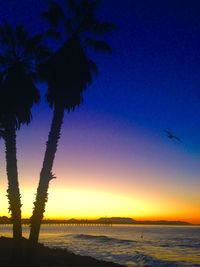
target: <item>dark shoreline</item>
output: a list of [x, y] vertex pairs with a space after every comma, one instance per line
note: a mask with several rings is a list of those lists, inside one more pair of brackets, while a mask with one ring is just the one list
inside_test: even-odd
[[28, 256], [27, 249], [29, 246], [29, 242], [27, 239], [23, 238], [20, 244], [20, 255], [19, 259], [13, 258], [14, 253], [13, 255], [14, 239], [5, 237], [0, 237], [0, 266], [2, 267], [21, 266], [26, 267], [24, 266], [45, 267], [125, 267], [122, 265], [118, 264], [95, 259], [89, 256], [82, 256], [72, 253], [65, 249], [51, 248], [46, 247], [42, 244], [38, 244], [36, 251], [36, 256], [30, 262], [30, 257]]

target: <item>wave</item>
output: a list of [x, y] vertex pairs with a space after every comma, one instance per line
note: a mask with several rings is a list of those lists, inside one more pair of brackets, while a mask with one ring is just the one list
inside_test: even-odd
[[179, 245], [180, 247], [191, 248], [200, 248], [200, 243], [195, 243], [197, 244], [193, 243], [195, 244], [183, 244]]
[[178, 242], [174, 243], [166, 243], [162, 244], [162, 243], [158, 245], [161, 247], [173, 248], [177, 247], [184, 248], [198, 248], [196, 249], [200, 248], [200, 243], [198, 242], [199, 243], [192, 242], [194, 243], [185, 243], [181, 242]]
[[[143, 243], [141, 248], [141, 242], [127, 239], [122, 239], [101, 235], [77, 234], [69, 234], [61, 237], [66, 237], [70, 238], [70, 251], [81, 255], [88, 256], [88, 255], [97, 259], [102, 260], [114, 262], [120, 264], [124, 266], [133, 266], [156, 267], [200, 267], [199, 264], [192, 263], [185, 261], [180, 261], [171, 259], [162, 259], [154, 255], [150, 255], [146, 250], [146, 254], [142, 249], [144, 248], [143, 245], [146, 246], [154, 247], [155, 243], [148, 240]], [[178, 244], [173, 243], [171, 244], [169, 243], [161, 244], [161, 242], [156, 246], [161, 247], [166, 247], [170, 248], [178, 246]], [[73, 247], [73, 238], [75, 242]], [[195, 245], [199, 245], [198, 241]], [[111, 249], [107, 249], [109, 245]], [[76, 244], [76, 240], [78, 241]], [[184, 244], [179, 244], [180, 245]]]
[[196, 264], [190, 264], [186, 262], [182, 261], [176, 261], [162, 260], [155, 257], [138, 252], [135, 253], [137, 254], [133, 256], [132, 259], [128, 259], [135, 263], [137, 263], [140, 265], [138, 266], [153, 267], [200, 267], [200, 265]]
[[102, 235], [93, 235], [81, 234], [77, 234], [79, 235], [74, 235], [75, 240], [76, 239], [93, 240], [98, 242], [115, 243], [128, 245], [137, 242], [135, 241], [126, 239], [122, 239], [114, 238]]

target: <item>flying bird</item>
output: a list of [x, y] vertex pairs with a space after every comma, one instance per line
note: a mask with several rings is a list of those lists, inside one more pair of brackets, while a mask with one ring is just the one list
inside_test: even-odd
[[165, 133], [167, 133], [167, 137], [170, 139], [175, 139], [180, 142], [182, 142], [181, 139], [169, 131], [167, 130], [165, 130]]

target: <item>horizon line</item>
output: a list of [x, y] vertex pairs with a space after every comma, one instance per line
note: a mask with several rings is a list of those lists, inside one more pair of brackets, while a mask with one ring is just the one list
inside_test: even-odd
[[[68, 218], [58, 217], [60, 218], [52, 217], [43, 218], [42, 221], [68, 221], [72, 220], [83, 221], [95, 221], [101, 219], [129, 219], [133, 220], [133, 224], [134, 222], [134, 221], [139, 223], [146, 222], [153, 222], [151, 223], [158, 222], [174, 222], [187, 223], [193, 225], [200, 225], [200, 221], [194, 222], [182, 219], [161, 219], [135, 219], [131, 217], [117, 216], [113, 216], [109, 217], [102, 217], [90, 218], [92, 217], [78, 218], [72, 217]], [[12, 218], [5, 215], [1, 215], [3, 216], [0, 216], [0, 219], [3, 218], [11, 220], [10, 219]], [[30, 217], [24, 217], [20, 219], [23, 220], [30, 220]], [[131, 225], [131, 222], [130, 223]]]

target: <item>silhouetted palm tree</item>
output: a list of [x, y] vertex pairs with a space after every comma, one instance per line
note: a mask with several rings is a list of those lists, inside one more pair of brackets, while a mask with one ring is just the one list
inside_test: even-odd
[[16, 148], [16, 130], [19, 130], [22, 124], [29, 124], [32, 118], [31, 111], [32, 104], [39, 102], [39, 93], [35, 85], [34, 81], [36, 77], [36, 65], [49, 53], [43, 45], [41, 41], [41, 34], [30, 38], [23, 26], [12, 27], [9, 23], [5, 23], [0, 26], [0, 120], [1, 130], [0, 132], [5, 141], [5, 148], [7, 169], [8, 185], [7, 195], [9, 202], [9, 207], [13, 224], [13, 237], [17, 240], [21, 239], [22, 235], [21, 218], [21, 206], [20, 193], [18, 181], [17, 159]]
[[63, 43], [60, 47], [47, 63], [40, 68], [48, 84], [47, 100], [53, 109], [53, 118], [47, 144], [37, 192], [36, 200], [34, 203], [34, 208], [31, 220], [30, 240], [34, 243], [38, 242], [40, 227], [45, 209], [45, 204], [47, 200], [49, 183], [52, 178], [56, 178], [52, 174], [52, 169], [59, 138], [65, 110], [70, 111], [75, 109], [82, 102], [83, 96], [83, 92], [92, 81], [93, 73], [98, 73], [97, 65], [89, 58], [86, 50], [89, 46], [100, 52], [111, 52], [110, 46], [105, 42], [94, 38], [95, 35], [101, 35], [114, 28], [114, 25], [108, 22], [99, 22], [96, 17], [95, 13], [100, 1], [80, 0], [82, 1], [72, 0], [66, 0], [66, 14], [58, 3], [54, 1], [49, 2], [49, 9], [43, 14], [45, 19], [49, 22], [51, 27], [47, 33], [57, 37], [64, 35]]

